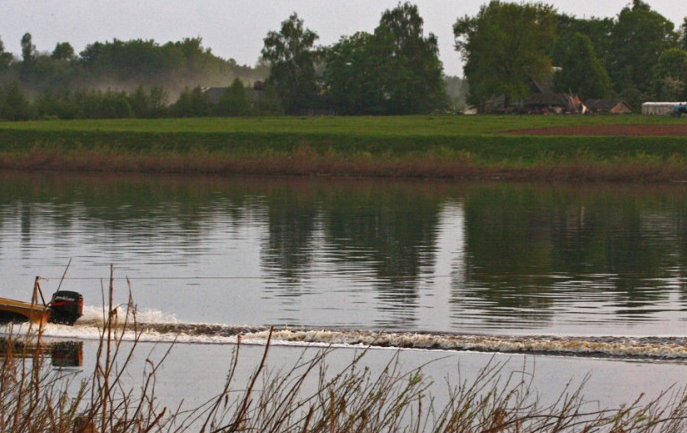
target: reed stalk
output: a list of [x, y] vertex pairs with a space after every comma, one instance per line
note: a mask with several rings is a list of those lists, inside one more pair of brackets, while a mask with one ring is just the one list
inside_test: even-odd
[[[595, 409], [584, 400], [584, 384], [576, 388], [569, 386], [554, 403], [543, 404], [532, 386], [532, 375], [521, 373], [506, 374], [503, 363], [489, 362], [475, 378], [450, 386], [448, 400], [439, 404], [430, 393], [431, 382], [420, 368], [407, 371], [401, 365], [398, 354], [378, 373], [364, 366], [367, 350], [360, 350], [351, 362], [338, 371], [330, 371], [327, 360], [338, 353], [334, 350], [306, 351], [291, 365], [270, 369], [271, 332], [260, 360], [250, 377], [240, 378], [236, 373], [242, 345], [240, 337], [234, 348], [225, 383], [220, 393], [198, 407], [187, 410], [159, 407], [155, 393], [156, 378], [173, 345], [168, 347], [158, 362], [147, 359], [142, 386], [134, 388], [125, 379], [142, 333], [136, 323], [135, 308], [130, 296], [124, 316], [121, 307], [113, 304], [113, 274], [104, 290], [104, 316], [93, 374], [79, 383], [66, 371], [48, 366], [40, 348], [42, 328], [17, 338], [10, 332], [4, 345], [0, 367], [0, 432], [107, 433], [180, 432], [345, 433], [420, 433], [527, 433], [531, 432], [566, 433], [606, 432], [611, 433], [677, 433], [687, 430], [687, 393], [683, 390], [669, 390], [655, 399], [645, 402], [641, 395], [630, 404], [617, 408]], [[133, 331], [133, 345], [123, 346]]]

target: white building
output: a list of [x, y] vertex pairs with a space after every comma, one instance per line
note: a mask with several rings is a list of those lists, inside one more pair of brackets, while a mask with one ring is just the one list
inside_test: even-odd
[[679, 105], [683, 105], [687, 106], [687, 102], [647, 102], [642, 104], [642, 115], [672, 115], [674, 112], [674, 107]]

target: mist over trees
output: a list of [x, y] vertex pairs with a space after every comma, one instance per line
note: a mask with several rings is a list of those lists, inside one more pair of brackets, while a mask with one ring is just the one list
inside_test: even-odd
[[29, 32], [21, 38], [21, 56], [16, 58], [5, 50], [0, 40], [0, 87], [6, 88], [0, 96], [9, 102], [23, 97], [18, 103], [1, 102], [0, 118], [13, 120], [26, 119], [73, 118], [238, 116], [253, 115], [304, 114], [406, 114], [435, 112], [460, 103], [465, 93], [460, 79], [444, 77], [435, 35], [423, 33], [423, 20], [416, 5], [400, 2], [398, 7], [384, 11], [373, 34], [361, 33], [345, 37], [330, 47], [315, 46], [319, 37], [294, 13], [281, 23], [280, 29], [267, 33], [259, 63], [253, 67], [239, 65], [232, 59], [227, 60], [217, 57], [196, 37], [160, 44], [152, 40], [108, 41], [89, 44], [78, 54], [68, 42], [59, 42], [51, 52], [37, 50]]
[[633, 0], [631, 4], [623, 8], [615, 18], [597, 18], [581, 19], [558, 13], [552, 6], [541, 3], [511, 3], [493, 0], [483, 6], [475, 17], [459, 17], [454, 26], [456, 48], [466, 61], [464, 72], [469, 85], [468, 101], [478, 108], [497, 98], [504, 98], [507, 104], [525, 99], [532, 91], [532, 81], [552, 79], [555, 91], [577, 94], [584, 98], [622, 98], [636, 108], [643, 102], [652, 99], [678, 100], [687, 97], [687, 72], [684, 61], [687, 55], [687, 18], [677, 32], [674, 24], [658, 13], [642, 0]]
[[[4, 42], [0, 41], [0, 119], [15, 120], [58, 118], [66, 119], [83, 118], [158, 117], [179, 115], [190, 116], [210, 115], [216, 112], [213, 102], [202, 103], [194, 93], [202, 93], [201, 87], [226, 87], [234, 80], [250, 83], [265, 79], [268, 71], [261, 63], [253, 67], [239, 65], [232, 59], [226, 60], [214, 55], [209, 48], [203, 47], [201, 38], [186, 38], [181, 41], [159, 44], [152, 40], [143, 40], [95, 42], [77, 54], [69, 42], [58, 42], [51, 52], [39, 51], [33, 43], [31, 33], [26, 33], [21, 39], [21, 56], [17, 58], [4, 50]], [[239, 115], [235, 109], [227, 112]], [[250, 114], [244, 110], [241, 115]]]
[[47, 89], [68, 88], [73, 90], [88, 89], [115, 89], [121, 91], [134, 91], [140, 84], [146, 87], [161, 86], [174, 96], [187, 87], [228, 85], [235, 77], [251, 82], [265, 78], [265, 68], [238, 65], [233, 59], [226, 60], [215, 56], [210, 49], [203, 47], [201, 38], [186, 38], [181, 41], [159, 44], [153, 40], [138, 39], [127, 41], [117, 40], [89, 44], [77, 55], [69, 42], [57, 43], [52, 52], [40, 52], [32, 42], [31, 33], [26, 33], [21, 40], [21, 58], [17, 59], [0, 48], [0, 83], [18, 80], [26, 92], [32, 96]]
[[491, 0], [474, 16], [458, 17], [453, 27], [456, 49], [464, 58], [464, 79], [445, 76], [439, 56], [437, 36], [426, 32], [418, 7], [407, 1], [383, 12], [374, 31], [345, 35], [329, 46], [317, 46], [318, 36], [295, 12], [265, 36], [258, 63], [253, 66], [239, 65], [232, 59], [223, 59], [213, 54], [198, 37], [163, 43], [142, 39], [93, 42], [77, 53], [69, 42], [58, 42], [50, 52], [36, 46], [28, 31], [21, 39], [21, 52], [15, 55], [6, 51], [0, 39], [0, 119], [11, 120], [73, 118], [229, 116], [300, 114], [385, 115], [445, 112], [468, 104], [482, 109], [496, 99], [507, 106], [523, 102], [535, 89], [534, 83], [548, 83], [553, 91], [578, 95], [585, 99], [621, 98], [635, 107], [649, 99], [687, 100], [687, 17], [678, 29], [642, 0], [634, 0], [613, 18], [579, 18], [561, 13], [545, 3], [519, 3]]

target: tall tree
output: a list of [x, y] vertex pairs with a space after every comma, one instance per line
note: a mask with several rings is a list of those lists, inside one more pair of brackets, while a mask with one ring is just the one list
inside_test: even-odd
[[683, 49], [687, 50], [687, 17], [685, 17], [682, 23], [679, 28], [679, 47]]
[[389, 50], [382, 46], [378, 37], [364, 32], [359, 32], [351, 36], [342, 37], [340, 41], [330, 47], [326, 51], [325, 60], [326, 66], [323, 75], [328, 97], [335, 108], [342, 114], [384, 114], [386, 109], [385, 102], [388, 98], [386, 94], [383, 82], [385, 75], [390, 74], [392, 68], [387, 54]]
[[667, 49], [677, 45], [677, 35], [674, 31], [674, 24], [658, 13], [652, 10], [648, 4], [640, 0], [633, 0], [632, 7], [624, 7], [619, 15], [611, 35], [612, 53], [611, 67], [609, 72], [616, 86], [616, 90], [621, 91], [633, 88], [645, 93], [651, 91], [652, 79], [652, 68], [657, 62], [662, 52]]
[[[576, 33], [581, 33], [589, 38], [597, 57], [602, 63], [607, 72], [611, 64], [611, 48], [610, 37], [615, 25], [615, 20], [612, 18], [600, 18], [594, 17], [582, 19], [562, 14], [558, 18], [558, 30], [559, 38], [571, 37]], [[558, 61], [553, 54], [555, 64]]]
[[250, 101], [245, 87], [240, 79], [236, 78], [220, 97], [216, 107], [215, 108], [215, 114], [221, 116], [245, 116], [249, 114], [250, 110]]
[[35, 100], [35, 105], [38, 118], [45, 118], [73, 119], [80, 116], [79, 106], [75, 103], [72, 92], [67, 88], [59, 89], [47, 89], [39, 93]]
[[16, 121], [14, 120], [27, 120], [31, 119], [33, 115], [30, 102], [22, 90], [20, 85], [17, 81], [13, 81], [0, 89], [0, 119]]
[[530, 91], [532, 79], [541, 80], [550, 76], [552, 72], [552, 64], [548, 55], [552, 48], [556, 34], [556, 17], [552, 6], [541, 4], [516, 4], [493, 0], [487, 5], [483, 5], [475, 17], [466, 16], [457, 20], [453, 28], [456, 41], [456, 47], [465, 60], [464, 72], [469, 84], [468, 102], [481, 108], [493, 97], [504, 96], [506, 104], [527, 97]]
[[3, 42], [0, 38], [0, 71], [3, 71], [7, 69], [14, 59], [12, 54], [8, 52], [5, 51], [5, 47]]
[[198, 86], [191, 90], [187, 88], [182, 92], [176, 102], [170, 107], [171, 113], [179, 117], [201, 117], [206, 116], [209, 114], [211, 107], [211, 103], [206, 93], [203, 92], [201, 88]]
[[653, 69], [653, 93], [656, 98], [662, 100], [684, 100], [687, 96], [687, 51], [677, 48], [667, 50], [662, 53]]
[[318, 52], [314, 47], [314, 43], [319, 38], [317, 34], [303, 26], [303, 20], [294, 12], [287, 20], [282, 22], [280, 32], [270, 31], [264, 39], [264, 46], [261, 52], [263, 60], [270, 64], [270, 75], [267, 82], [274, 86], [287, 113], [294, 114], [314, 107], [317, 93], [316, 73], [315, 66], [319, 56]]
[[281, 101], [274, 87], [270, 83], [265, 84], [261, 84], [260, 92], [259, 96], [255, 102], [255, 104], [252, 108], [252, 113], [264, 116], [284, 115], [284, 110], [281, 104]]
[[567, 34], [560, 36], [554, 49], [553, 61], [562, 69], [554, 74], [554, 89], [560, 92], [574, 92], [584, 99], [593, 98], [602, 99], [608, 97], [611, 92], [611, 83], [606, 70], [596, 55], [590, 39], [581, 33], [577, 32], [571, 35]]
[[443, 69], [438, 57], [437, 38], [432, 34], [425, 36], [423, 30], [423, 21], [416, 6], [406, 3], [384, 12], [373, 35], [361, 32], [342, 39], [326, 51], [326, 67], [323, 77], [333, 104], [344, 114], [407, 114], [428, 112], [446, 105], [447, 99], [443, 82]]
[[22, 59], [25, 65], [28, 65], [34, 61], [36, 57], [36, 46], [32, 42], [32, 35], [27, 32], [22, 37], [20, 42], [22, 51]]
[[61, 43], [57, 43], [51, 55], [52, 59], [57, 60], [70, 61], [76, 59], [75, 51], [71, 44], [67, 42], [63, 42]]
[[424, 35], [423, 26], [424, 22], [419, 13], [417, 6], [409, 3], [403, 3], [392, 9], [385, 11], [381, 17], [379, 26], [375, 29], [375, 36], [389, 43], [389, 54], [391, 61], [391, 74], [387, 75], [388, 81], [386, 87], [389, 97], [387, 106], [390, 113], [407, 114], [426, 112], [445, 104], [446, 97], [443, 85], [443, 68], [438, 56], [438, 41], [434, 34]]

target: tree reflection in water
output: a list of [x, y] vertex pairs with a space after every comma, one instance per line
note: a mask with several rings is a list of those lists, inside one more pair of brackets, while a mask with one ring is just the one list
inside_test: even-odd
[[[438, 328], [443, 331], [544, 328], [563, 323], [588, 326], [665, 321], [671, 326], [686, 300], [685, 270], [687, 266], [687, 197], [684, 186], [514, 184], [295, 178], [223, 178], [75, 175], [2, 173], [0, 177], [0, 255], [12, 254], [16, 244], [23, 253], [23, 267], [41, 267], [33, 253], [49, 239], [60, 258], [82, 255], [148, 265], [160, 279], [179, 276], [182, 268], [197, 276], [235, 276], [237, 263], [249, 261], [248, 253], [237, 239], [253, 244], [259, 255], [257, 263], [249, 263], [258, 274], [252, 288], [267, 306], [260, 322], [301, 321], [311, 325], [378, 327], [407, 329]], [[327, 311], [309, 316], [317, 308], [352, 312], [350, 323], [328, 317]], [[279, 307], [310, 310], [287, 316], [270, 316]], [[165, 287], [187, 291], [182, 283], [165, 282]], [[184, 308], [182, 302], [170, 300], [170, 309]], [[333, 293], [345, 293], [348, 297], [335, 298]]]

